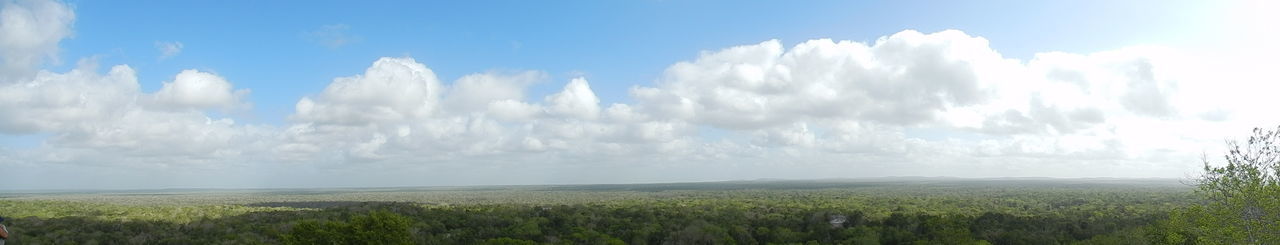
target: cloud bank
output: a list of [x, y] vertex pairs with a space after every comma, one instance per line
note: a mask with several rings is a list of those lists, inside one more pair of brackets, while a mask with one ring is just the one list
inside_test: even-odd
[[[218, 174], [266, 173], [294, 180], [268, 183], [307, 184], [342, 182], [356, 185], [615, 182], [763, 178], [815, 178], [901, 175], [1101, 177], [1180, 177], [1198, 163], [1195, 157], [1218, 146], [1224, 136], [1278, 120], [1263, 113], [1267, 108], [1233, 95], [1249, 94], [1250, 81], [1216, 82], [1214, 74], [1233, 72], [1230, 67], [1212, 66], [1181, 51], [1162, 47], [1135, 47], [1086, 54], [1043, 52], [1026, 61], [1004, 57], [986, 39], [955, 30], [930, 33], [906, 30], [869, 42], [817, 39], [787, 46], [779, 39], [703, 52], [696, 59], [673, 63], [651, 84], [631, 88], [632, 103], [602, 104], [586, 77], [567, 80], [560, 91], [544, 96], [529, 96], [528, 86], [549, 80], [543, 71], [482, 72], [445, 82], [427, 66], [410, 57], [379, 57], [363, 73], [334, 78], [322, 91], [299, 99], [285, 125], [249, 125], [237, 123], [224, 112], [252, 109], [248, 91], [212, 72], [182, 70], [155, 92], [141, 91], [135, 70], [123, 64], [99, 74], [91, 63], [61, 74], [37, 68], [56, 57], [58, 42], [70, 36], [74, 15], [67, 6], [50, 1], [5, 2], [0, 25], [0, 52], [5, 76], [0, 90], [0, 135], [47, 135], [40, 146], [27, 149], [0, 149], [0, 166], [29, 170], [44, 166], [98, 166], [133, 173], [155, 173], [199, 169]], [[197, 174], [207, 184], [223, 177]]]

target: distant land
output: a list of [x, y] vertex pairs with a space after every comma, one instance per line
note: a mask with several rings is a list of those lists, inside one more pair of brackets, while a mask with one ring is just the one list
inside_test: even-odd
[[1093, 178], [1016, 177], [976, 178], [931, 176], [892, 176], [888, 177], [801, 179], [789, 179], [767, 178], [760, 179], [695, 182], [668, 182], [646, 183], [606, 184], [518, 185], [419, 186], [363, 187], [275, 188], [168, 188], [144, 189], [0, 189], [0, 197], [16, 194], [78, 194], [101, 193], [190, 193], [207, 192], [211, 193], [226, 192], [300, 192], [313, 191], [336, 192], [375, 192], [398, 191], [465, 190], [469, 191], [488, 190], [547, 190], [640, 191], [693, 190], [791, 189], [813, 189], [916, 185], [921, 186], [944, 186], [958, 184], [981, 186], [1026, 185], [1076, 187], [1087, 187], [1129, 185], [1161, 187], [1190, 187], [1188, 180], [1175, 178], [1113, 178], [1109, 177]]

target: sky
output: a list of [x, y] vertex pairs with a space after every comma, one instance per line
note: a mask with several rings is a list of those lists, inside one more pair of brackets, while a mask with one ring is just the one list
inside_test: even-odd
[[1275, 75], [1280, 5], [1267, 1], [597, 1], [414, 1], [121, 1], [0, 0], [0, 189], [274, 188], [632, 183], [735, 180], [853, 178], [894, 176], [1115, 178], [1187, 178], [1200, 169], [1202, 156], [1216, 162], [1226, 140], [1247, 137], [1252, 128], [1280, 126], [1272, 101], [1279, 86]]

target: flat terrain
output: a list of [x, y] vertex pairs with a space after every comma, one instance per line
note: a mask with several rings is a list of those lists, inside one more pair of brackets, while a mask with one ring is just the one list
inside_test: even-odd
[[729, 181], [725, 182], [593, 185], [443, 187], [213, 190], [191, 189], [107, 191], [0, 192], [0, 215], [7, 218], [16, 240], [31, 243], [83, 243], [117, 241], [132, 243], [308, 243], [301, 238], [320, 236], [302, 230], [359, 229], [360, 220], [401, 220], [406, 228], [405, 239], [413, 243], [582, 244], [620, 242], [637, 244], [668, 243], [836, 243], [857, 244], [926, 242], [1003, 243], [1108, 243], [1141, 239], [1144, 227], [1175, 209], [1195, 202], [1191, 187], [1171, 179], [1005, 179], [879, 178], [867, 179]]

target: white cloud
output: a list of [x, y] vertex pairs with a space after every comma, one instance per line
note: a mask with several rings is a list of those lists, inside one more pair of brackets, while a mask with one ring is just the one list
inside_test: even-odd
[[949, 112], [953, 118], [971, 118], [976, 120], [952, 120], [956, 126], [974, 128], [987, 133], [1000, 134], [1030, 134], [1053, 133], [1068, 134], [1126, 120], [1149, 118], [1173, 120], [1187, 120], [1189, 116], [1201, 114], [1219, 109], [1201, 106], [1217, 103], [1191, 102], [1198, 105], [1186, 104], [1191, 94], [1205, 91], [1184, 91], [1178, 86], [1194, 86], [1205, 81], [1196, 80], [1181, 74], [1178, 70], [1193, 69], [1178, 63], [1177, 52], [1169, 49], [1144, 47], [1133, 48], [1083, 55], [1054, 52], [1038, 54], [1024, 66], [1014, 67], [1004, 73], [1023, 73], [1017, 83], [1001, 85], [988, 104], [978, 105]]
[[[184, 69], [154, 93], [142, 92], [135, 70], [122, 64], [101, 75], [88, 65], [62, 73], [37, 69], [57, 52], [57, 43], [68, 36], [74, 16], [64, 4], [45, 2], [5, 2], [0, 46], [6, 69], [28, 73], [0, 85], [0, 135], [48, 135], [33, 149], [0, 149], [0, 165], [11, 168], [44, 165], [130, 167], [139, 173], [155, 169], [210, 169], [242, 174], [264, 169], [291, 176], [320, 173], [367, 173], [365, 183], [387, 183], [384, 176], [403, 176], [410, 185], [431, 177], [469, 183], [722, 179], [771, 177], [806, 178], [895, 175], [1179, 177], [1202, 151], [1218, 146], [1222, 137], [1280, 120], [1269, 103], [1259, 102], [1272, 90], [1252, 89], [1269, 74], [1267, 63], [1236, 66], [1237, 60], [1191, 55], [1167, 48], [1137, 47], [1087, 54], [1046, 52], [1026, 61], [1002, 57], [985, 39], [954, 30], [929, 34], [906, 30], [868, 43], [827, 39], [807, 40], [789, 48], [775, 40], [705, 52], [693, 60], [673, 63], [654, 84], [631, 89], [635, 102], [604, 105], [585, 77], [570, 78], [559, 91], [531, 96], [529, 87], [550, 77], [539, 71], [476, 73], [445, 83], [429, 68], [411, 58], [378, 58], [361, 74], [335, 78], [321, 92], [299, 99], [287, 124], [279, 127], [246, 124], [208, 114], [209, 110], [250, 109], [246, 89], [238, 89], [221, 75]], [[339, 36], [345, 38], [345, 26], [333, 26]], [[338, 37], [334, 47], [350, 42]], [[501, 176], [476, 181], [473, 176]]]
[[[177, 111], [153, 109], [140, 103], [148, 98], [170, 98], [180, 106], [206, 102], [198, 98], [181, 97], [181, 91], [165, 89], [155, 95], [140, 92], [135, 72], [130, 67], [121, 65], [111, 68], [107, 74], [95, 74], [92, 67], [81, 67], [66, 73], [41, 72], [29, 81], [0, 86], [0, 115], [0, 133], [15, 134], [39, 133], [51, 135], [41, 148], [36, 149], [36, 159], [26, 159], [35, 162], [61, 162], [83, 164], [117, 164], [142, 166], [169, 165], [186, 165], [200, 163], [218, 164], [240, 157], [253, 146], [262, 144], [260, 136], [269, 135], [265, 128], [240, 125], [228, 118], [212, 118], [198, 111]], [[181, 74], [176, 86], [184, 86]]]
[[[364, 75], [336, 79], [320, 96], [299, 100], [297, 113], [292, 116], [295, 123], [282, 137], [283, 145], [274, 148], [284, 160], [303, 162], [323, 161], [324, 152], [342, 152], [340, 156], [350, 162], [379, 162], [409, 164], [443, 164], [447, 162], [488, 162], [521, 157], [545, 156], [553, 158], [541, 164], [565, 164], [600, 158], [596, 153], [645, 155], [680, 149], [669, 145], [689, 139], [694, 131], [687, 123], [672, 121], [651, 121], [622, 105], [614, 105], [603, 119], [598, 99], [585, 78], [571, 79], [560, 92], [546, 96], [541, 103], [524, 101], [524, 87], [546, 76], [539, 72], [500, 73], [496, 72], [467, 75], [442, 88], [437, 79], [425, 66], [409, 58], [398, 59], [384, 58], [374, 63]], [[380, 73], [417, 74], [418, 75], [388, 76]], [[369, 112], [384, 112], [372, 116]]]
[[532, 105], [518, 100], [503, 100], [499, 101], [494, 101], [487, 104], [487, 113], [501, 120], [523, 122], [533, 119], [541, 114], [543, 109], [536, 105]]
[[55, 1], [37, 0], [11, 1], [5, 0], [0, 8], [0, 63], [0, 82], [23, 80], [35, 74], [40, 65], [47, 61], [57, 61], [58, 44], [61, 40], [72, 36], [72, 25], [75, 20], [75, 13], [66, 5]]
[[[1176, 50], [1156, 47], [1136, 47], [1090, 54], [1042, 53], [1030, 61], [1008, 60], [988, 46], [987, 40], [952, 30], [929, 34], [906, 31], [865, 44], [848, 41], [810, 40], [785, 50], [777, 40], [704, 53], [695, 60], [672, 65], [654, 87], [637, 87], [631, 91], [640, 103], [628, 106], [660, 118], [674, 119], [729, 130], [730, 134], [750, 134], [751, 144], [792, 157], [810, 154], [837, 156], [851, 154], [891, 157], [893, 162], [928, 164], [929, 159], [950, 162], [949, 168], [979, 165], [989, 171], [1009, 170], [1009, 174], [1056, 175], [1051, 167], [1019, 169], [1019, 161], [986, 161], [990, 158], [1021, 159], [1031, 158], [1057, 162], [1144, 164], [1158, 166], [1166, 177], [1178, 175], [1167, 171], [1185, 166], [1179, 163], [1157, 163], [1175, 155], [1194, 160], [1194, 155], [1215, 147], [1228, 132], [1202, 133], [1205, 128], [1232, 127], [1202, 115], [1231, 115], [1250, 110], [1247, 102], [1220, 100], [1232, 96], [1213, 86], [1213, 77], [1196, 74], [1203, 64]], [[905, 164], [899, 171], [913, 168]]]
[[249, 93], [248, 89], [233, 90], [233, 86], [223, 78], [214, 74], [192, 70], [184, 70], [177, 75], [172, 82], [165, 82], [162, 88], [152, 96], [154, 106], [167, 109], [229, 109], [248, 108], [248, 103], [241, 101]]
[[175, 42], [169, 42], [155, 41], [155, 47], [160, 53], [159, 59], [164, 60], [175, 56], [179, 54], [182, 50], [184, 46], [181, 42], [173, 41]]
[[778, 127], [766, 130], [761, 130], [756, 132], [756, 140], [755, 144], [768, 147], [787, 146], [813, 147], [817, 140], [814, 132], [810, 131], [807, 124], [798, 122], [790, 126]]
[[582, 78], [575, 78], [567, 84], [562, 92], [548, 96], [546, 99], [548, 106], [547, 110], [549, 114], [556, 116], [571, 117], [586, 120], [591, 120], [597, 118], [600, 111], [599, 105], [599, 100], [589, 86], [586, 80]]
[[490, 107], [492, 103], [505, 103], [502, 101], [524, 101], [526, 87], [538, 81], [545, 79], [547, 75], [543, 73], [534, 71], [527, 71], [518, 73], [508, 74], [486, 73], [468, 75], [455, 81], [449, 89], [448, 96], [444, 101], [445, 107], [460, 113], [483, 111]]
[[786, 51], [777, 40], [705, 53], [695, 61], [678, 63], [667, 69], [657, 88], [638, 88], [632, 92], [650, 109], [657, 113], [730, 129], [751, 129], [787, 124], [796, 120], [831, 118], [852, 118], [895, 124], [914, 124], [931, 122], [942, 112], [950, 108], [975, 104], [987, 99], [991, 89], [983, 76], [985, 72], [1017, 65], [1015, 61], [1004, 59], [988, 47], [985, 39], [969, 36], [955, 30], [925, 35], [911, 30], [878, 39], [873, 46], [849, 41], [813, 40], [802, 43]]
[[442, 86], [432, 71], [411, 58], [382, 58], [377, 61], [361, 75], [337, 78], [318, 95], [314, 97], [306, 97], [297, 103], [294, 119], [322, 124], [348, 124], [352, 125], [403, 122], [419, 120], [431, 115], [438, 109]]
[[[468, 169], [519, 162], [571, 169], [594, 164], [618, 164], [710, 170], [727, 163], [766, 176], [774, 170], [814, 167], [835, 170], [841, 166], [872, 169], [881, 174], [913, 174], [907, 169], [969, 169], [936, 174], [994, 175], [1054, 175], [1071, 162], [1094, 164], [1147, 164], [1168, 159], [1167, 151], [1194, 151], [1215, 134], [1160, 135], [1203, 126], [1200, 110], [1230, 108], [1222, 106], [1183, 107], [1186, 81], [1160, 49], [1132, 49], [1085, 55], [1047, 52], [1028, 62], [1000, 58], [983, 40], [954, 31], [930, 34], [907, 31], [867, 45], [846, 41], [813, 40], [785, 50], [775, 41], [706, 53], [696, 61], [675, 63], [655, 87], [635, 87], [636, 104], [613, 104], [603, 108], [586, 78], [572, 78], [558, 91], [533, 102], [525, 95], [528, 86], [547, 77], [541, 72], [492, 72], [467, 75], [445, 85], [427, 66], [409, 58], [381, 58], [362, 74], [336, 78], [321, 93], [298, 100], [291, 124], [281, 130], [210, 118], [199, 111], [248, 104], [226, 80], [211, 73], [185, 70], [154, 94], [140, 93], [131, 68], [120, 66], [103, 76], [76, 70], [66, 74], [44, 73], [40, 79], [1, 90], [11, 100], [1, 110], [17, 116], [1, 123], [6, 133], [53, 132], [49, 161], [65, 162], [92, 156], [103, 158], [106, 152], [133, 152], [117, 161], [192, 163], [255, 159], [262, 164], [295, 162], [295, 166], [343, 168], [359, 166], [429, 166]], [[1170, 107], [1160, 114], [1126, 103], [1126, 95], [1153, 88], [1133, 85], [1154, 82], [1158, 92], [1143, 94]], [[709, 138], [702, 134], [713, 128], [724, 136]], [[185, 146], [162, 152], [159, 145]], [[1151, 175], [1168, 176], [1172, 166]], [[47, 91], [37, 95], [22, 95], [33, 91]]]
[[139, 89], [134, 70], [126, 66], [115, 66], [107, 74], [101, 75], [90, 72], [91, 68], [81, 68], [62, 74], [43, 71], [33, 79], [26, 82], [0, 85], [0, 110], [4, 116], [0, 120], [0, 130], [13, 133], [48, 131], [91, 127], [94, 122], [119, 117], [125, 114], [128, 108], [135, 107]]
[[0, 70], [0, 121], [0, 135], [43, 135], [44, 141], [37, 146], [19, 151], [0, 153], [0, 165], [5, 165], [5, 174], [28, 175], [19, 170], [36, 166], [54, 168], [61, 164], [82, 167], [100, 166], [104, 169], [207, 169], [240, 164], [269, 142], [273, 130], [268, 127], [236, 124], [232, 119], [211, 117], [198, 109], [248, 107], [241, 99], [249, 90], [235, 90], [229, 81], [215, 75], [191, 70], [182, 72], [155, 94], [142, 92], [135, 69], [125, 65], [112, 66], [105, 74], [98, 74], [96, 64], [90, 60], [80, 62], [77, 68], [61, 73], [38, 69], [45, 61], [56, 60], [59, 42], [71, 35], [71, 24], [76, 18], [70, 7], [62, 3], [51, 1], [4, 1], [0, 14], [0, 54], [4, 63]]

